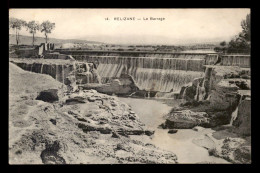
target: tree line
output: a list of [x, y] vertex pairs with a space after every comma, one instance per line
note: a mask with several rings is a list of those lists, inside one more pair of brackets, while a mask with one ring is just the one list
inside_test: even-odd
[[250, 14], [247, 14], [246, 19], [242, 20], [241, 22], [242, 32], [241, 32], [237, 35], [228, 43], [224, 41], [220, 43], [220, 47], [215, 47], [214, 50], [218, 52], [229, 53], [250, 53], [251, 47], [251, 27]]
[[39, 24], [40, 23], [34, 20], [27, 22], [21, 19], [14, 18], [10, 18], [9, 21], [9, 29], [11, 29], [15, 31], [16, 40], [17, 46], [19, 43], [19, 31], [23, 28], [21, 27], [25, 27], [27, 31], [29, 31], [30, 34], [32, 34], [32, 45], [34, 46], [35, 39], [34, 35], [35, 37], [36, 32], [40, 31], [40, 32], [44, 33], [46, 44], [48, 41], [48, 34], [50, 34], [55, 27], [55, 23], [53, 23], [47, 20], [42, 22], [43, 23]]

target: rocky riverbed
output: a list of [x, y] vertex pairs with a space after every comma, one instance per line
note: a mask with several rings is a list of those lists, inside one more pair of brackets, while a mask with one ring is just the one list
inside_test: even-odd
[[[178, 161], [180, 164], [209, 163], [229, 163], [229, 162], [221, 158], [214, 157], [209, 155], [208, 150], [202, 146], [201, 146], [194, 142], [196, 140], [204, 139], [205, 135], [214, 133], [215, 131], [209, 128], [201, 128], [197, 127], [194, 129], [177, 129], [175, 133], [173, 134], [168, 133], [169, 129], [165, 129], [159, 128], [160, 124], [165, 121], [164, 116], [172, 109], [172, 105], [177, 107], [180, 104], [181, 100], [171, 100], [171, 106], [169, 106], [157, 99], [145, 99], [123, 98], [118, 98], [125, 102], [132, 107], [132, 109], [136, 111], [140, 116], [140, 120], [146, 124], [151, 128], [155, 130], [154, 135], [152, 139], [152, 143], [157, 146], [166, 150], [174, 152], [178, 156]], [[209, 145], [213, 142], [211, 141], [204, 141]]]
[[222, 67], [208, 67], [213, 69], [209, 76], [207, 74], [209, 70], [206, 70], [204, 79], [195, 79], [191, 85], [183, 89], [178, 97], [185, 96], [183, 100], [160, 100], [171, 106], [159, 102], [159, 100], [122, 98], [99, 93], [92, 89], [84, 90], [78, 89], [68, 90], [67, 86], [47, 75], [24, 71], [10, 62], [9, 83], [9, 164], [95, 164], [144, 163], [251, 163], [251, 111], [250, 86], [249, 73], [232, 67], [223, 73]]
[[[99, 93], [94, 90], [82, 91], [71, 93], [66, 93], [66, 89], [61, 83], [46, 75], [27, 72], [11, 63], [9, 65], [10, 72], [9, 73], [9, 164], [96, 164], [143, 163], [177, 163], [177, 156], [172, 152], [160, 149], [151, 143], [151, 137], [155, 131], [145, 126], [139, 119], [138, 115], [126, 104], [114, 97]], [[47, 100], [42, 101], [40, 95], [43, 90], [46, 92], [49, 88], [53, 91], [57, 91], [58, 101], [49, 101], [54, 96], [50, 93]], [[131, 137], [136, 136], [136, 138]]]
[[[218, 157], [222, 158], [232, 163], [251, 163], [251, 102], [250, 69], [244, 69], [234, 66], [206, 66], [205, 74], [203, 78], [197, 78], [191, 83], [183, 87], [179, 94], [179, 98], [183, 98], [183, 103], [178, 106], [174, 107], [164, 116], [165, 122], [160, 125], [160, 128], [173, 130], [186, 129], [191, 129], [199, 127], [210, 128], [214, 129], [215, 132], [208, 133], [201, 139], [194, 139], [193, 142], [202, 147], [208, 149], [209, 154]], [[165, 101], [170, 105], [173, 103]]]

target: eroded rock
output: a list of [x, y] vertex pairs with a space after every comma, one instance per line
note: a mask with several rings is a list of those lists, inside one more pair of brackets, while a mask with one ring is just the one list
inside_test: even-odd
[[174, 129], [190, 129], [196, 126], [201, 125], [207, 124], [209, 123], [209, 119], [207, 113], [203, 112], [195, 112], [188, 110], [184, 110], [180, 111], [174, 111], [168, 114], [165, 122], [164, 125], [162, 125], [163, 128]]
[[58, 93], [57, 95], [58, 91], [57, 89], [49, 89], [47, 90], [41, 91], [37, 97], [36, 96], [36, 100], [41, 100], [43, 101], [52, 103], [59, 100]]

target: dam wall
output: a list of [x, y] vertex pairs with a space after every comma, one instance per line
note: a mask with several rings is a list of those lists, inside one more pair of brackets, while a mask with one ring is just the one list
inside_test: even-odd
[[[250, 56], [246, 55], [225, 55], [201, 53], [180, 53], [158, 52], [125, 51], [108, 51], [86, 50], [55, 49], [46, 53], [44, 59], [52, 61], [63, 59], [69, 61], [75, 61], [79, 63], [93, 63], [95, 69], [97, 74], [100, 78], [100, 83], [108, 83], [110, 78], [120, 78], [121, 75], [126, 74], [132, 77], [136, 83], [136, 84], [141, 90], [167, 92], [179, 92], [182, 86], [186, 85], [191, 82], [196, 78], [200, 78], [204, 76], [205, 69], [205, 65], [234, 66], [246, 68], [250, 66]], [[91, 79], [86, 78], [82, 81], [85, 83], [91, 83]], [[51, 71], [51, 76], [54, 76], [54, 66]], [[46, 67], [42, 67], [44, 73]], [[30, 71], [29, 67], [23, 67]], [[60, 67], [56, 67], [58, 72]], [[62, 68], [67, 68], [63, 66]]]
[[195, 71], [204, 71], [203, 68], [204, 63], [205, 65], [205, 60], [203, 59], [198, 59], [178, 58], [167, 58], [147, 57], [130, 57], [110, 56], [95, 56], [77, 55], [73, 55], [74, 60], [92, 62], [99, 64], [119, 64], [123, 66], [126, 66], [128, 69], [132, 67], [144, 68], [159, 69], [169, 69], [176, 70]]
[[227, 66], [238, 66], [242, 68], [250, 68], [250, 60], [251, 56], [249, 55], [222, 55], [221, 57], [221, 61], [220, 65]]
[[201, 77], [204, 73], [205, 58], [207, 57], [207, 54], [199, 53], [179, 53], [147, 52], [107, 51], [98, 51], [68, 50], [54, 50], [62, 54], [68, 54], [72, 56], [76, 61], [80, 61], [84, 62], [93, 63], [97, 65], [97, 71], [103, 83], [107, 82], [109, 78], [119, 77], [123, 74], [131, 75], [135, 81], [137, 86], [141, 89], [149, 91], [159, 91], [164, 92], [179, 91], [182, 86], [190, 82], [197, 77]]
[[56, 60], [34, 59], [22, 59], [24, 60], [17, 59], [13, 59], [9, 62], [11, 62], [15, 64], [24, 70], [36, 73], [45, 74], [49, 75], [58, 81], [66, 85], [67, 85], [71, 82], [68, 81], [71, 75], [75, 77], [77, 84], [96, 83], [100, 83], [99, 81], [99, 77], [96, 72], [96, 69], [94, 69], [93, 64], [88, 63], [72, 62], [68, 60]]
[[204, 59], [207, 55], [207, 53], [190, 53], [172, 52], [157, 52], [139, 51], [112, 51], [94, 50], [75, 50], [59, 49], [55, 49], [55, 52], [58, 52], [62, 54], [77, 55], [96, 56], [113, 56], [132, 57], [148, 57], [167, 58], [178, 58], [197, 59]]
[[33, 72], [36, 73], [46, 74], [49, 75], [58, 81], [64, 84], [65, 84], [66, 77], [68, 76], [71, 71], [73, 71], [73, 65], [53, 64], [34, 63], [15, 62], [12, 62], [21, 68], [27, 71]]

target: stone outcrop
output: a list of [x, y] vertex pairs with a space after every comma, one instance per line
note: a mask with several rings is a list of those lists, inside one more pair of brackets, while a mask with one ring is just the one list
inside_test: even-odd
[[36, 96], [36, 100], [41, 100], [43, 101], [52, 103], [59, 100], [58, 96], [57, 92], [58, 94], [58, 90], [56, 89], [50, 89], [42, 91], [41, 91], [37, 97]]
[[[241, 93], [242, 97], [244, 97], [241, 102], [238, 106], [238, 109], [237, 116], [233, 123], [233, 126], [237, 127], [235, 130], [235, 132], [243, 136], [250, 136], [251, 134], [251, 98], [250, 94], [248, 95], [247, 96], [245, 92]], [[250, 93], [250, 90], [247, 92]]]
[[198, 96], [199, 98], [198, 92], [197, 94], [198, 90], [197, 92], [198, 87], [203, 85], [203, 82], [204, 78], [202, 77], [200, 78], [195, 78], [192, 82], [187, 85], [182, 87], [180, 92], [179, 97], [180, 99], [184, 99], [188, 101], [198, 100], [197, 99]]
[[170, 134], [173, 134], [178, 132], [179, 131], [175, 129], [171, 129], [167, 132]]
[[231, 107], [233, 106], [233, 107], [237, 105], [239, 100], [238, 93], [239, 87], [238, 87], [234, 84], [230, 84], [229, 81], [225, 80], [221, 80], [218, 84], [215, 85], [215, 90], [212, 91], [209, 101], [210, 101], [210, 107], [211, 107], [217, 110], [226, 110]]
[[188, 101], [194, 100], [196, 101], [208, 99], [213, 91], [216, 90], [216, 87], [223, 86], [224, 82], [226, 88], [231, 87], [232, 87], [231, 83], [238, 87], [237, 89], [245, 90], [250, 88], [250, 70], [246, 69], [242, 69], [238, 67], [234, 66], [221, 66], [207, 65], [205, 66], [206, 68], [205, 73], [203, 78], [195, 79], [192, 83], [187, 86], [185, 86], [181, 89], [180, 94], [180, 98], [186, 99]]
[[133, 93], [138, 92], [140, 91], [138, 87], [136, 85], [134, 81], [131, 76], [127, 75], [128, 74], [124, 74], [119, 77], [120, 78], [115, 78], [111, 79], [109, 83], [103, 84], [87, 84], [82, 86], [83, 89], [94, 89], [101, 93], [112, 95], [113, 94], [124, 96], [129, 95]]
[[236, 164], [250, 164], [251, 162], [251, 146], [247, 144], [246, 140], [245, 140], [241, 138], [230, 138], [228, 137], [223, 140], [219, 141], [217, 141], [216, 146], [210, 149], [209, 150], [209, 154], [214, 156], [223, 158], [226, 160]]
[[[181, 105], [196, 112], [206, 112], [209, 116], [210, 121], [207, 127], [216, 127], [214, 126], [229, 124], [231, 119], [231, 115], [236, 109], [239, 103], [239, 101], [242, 95], [239, 91], [246, 91], [250, 90], [251, 86], [250, 77], [250, 69], [242, 69], [238, 67], [234, 66], [214, 66], [206, 66], [205, 74], [203, 78], [197, 78], [191, 83], [187, 86], [182, 87], [181, 92], [180, 90], [179, 98], [185, 99], [187, 102]], [[207, 100], [208, 104], [205, 104]]]
[[[10, 75], [11, 83], [10, 87], [9, 118], [9, 164], [107, 164], [130, 163], [177, 163], [177, 157], [174, 153], [162, 150], [152, 145], [149, 136], [153, 134], [153, 131], [148, 129], [139, 119], [138, 115], [126, 104], [120, 101], [115, 97], [101, 94], [94, 90], [82, 91], [71, 93], [67, 93], [64, 97], [60, 97], [59, 102], [50, 103], [37, 100], [30, 95], [36, 95], [38, 91], [44, 88], [55, 88], [54, 85], [59, 88], [61, 84], [49, 76], [26, 72], [10, 63]], [[132, 139], [131, 135], [136, 135]]]
[[173, 111], [171, 112], [167, 115], [165, 123], [161, 125], [163, 128], [172, 129], [190, 129], [194, 127], [199, 125], [201, 126], [205, 126], [209, 123], [209, 119], [207, 114], [204, 112], [195, 112], [188, 110], [183, 110], [181, 111]]

